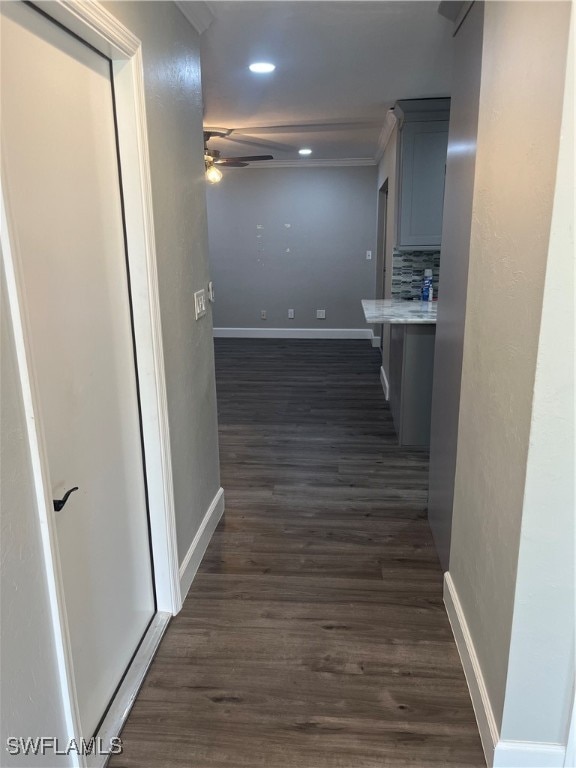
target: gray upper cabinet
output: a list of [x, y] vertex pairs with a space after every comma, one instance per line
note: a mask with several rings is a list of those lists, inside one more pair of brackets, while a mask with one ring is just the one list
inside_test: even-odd
[[400, 136], [400, 158], [398, 222], [398, 246], [418, 249], [434, 246], [440, 246], [441, 242], [446, 159], [448, 141], [449, 111], [445, 108], [450, 100], [435, 100], [444, 108], [430, 113], [420, 110], [411, 111], [405, 107], [411, 102], [400, 102], [406, 111], [402, 110], [402, 124]]

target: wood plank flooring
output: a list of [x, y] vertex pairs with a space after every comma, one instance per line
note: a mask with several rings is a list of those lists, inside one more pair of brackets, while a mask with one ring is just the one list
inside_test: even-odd
[[124, 753], [111, 759], [110, 768], [258, 768], [482, 768], [485, 763], [465, 681], [442, 601], [442, 577], [426, 519], [427, 454], [398, 448], [379, 380], [379, 353], [364, 341], [216, 340], [222, 481], [226, 494], [226, 513], [214, 536], [180, 615], [172, 621], [122, 734]]

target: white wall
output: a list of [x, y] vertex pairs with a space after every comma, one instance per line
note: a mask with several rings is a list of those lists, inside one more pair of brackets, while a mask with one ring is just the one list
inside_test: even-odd
[[[252, 168], [225, 170], [223, 181], [208, 189], [208, 207], [211, 269], [216, 291], [214, 326], [228, 328], [310, 328], [367, 329], [361, 307], [361, 298], [374, 298], [376, 251], [376, 202], [374, 192], [376, 177], [376, 167]], [[316, 309], [326, 309], [326, 320], [316, 320]], [[295, 309], [295, 320], [288, 320], [288, 308]], [[261, 309], [267, 311], [267, 321], [260, 320]], [[372, 250], [372, 261], [366, 260], [366, 250]]]
[[453, 39], [453, 74], [447, 159], [440, 275], [441, 295], [438, 305], [438, 319], [436, 329], [430, 451], [428, 517], [443, 569], [448, 570], [458, 430], [458, 423], [468, 276], [468, 270], [478, 124], [484, 8], [482, 3], [476, 2]]
[[565, 743], [574, 687], [575, 577], [575, 519], [576, 503], [574, 481], [576, 462], [575, 385], [575, 267], [573, 221], [574, 213], [574, 52], [572, 39], [564, 101], [562, 130], [544, 292], [529, 440], [508, 673], [501, 738], [505, 740]]
[[[502, 728], [521, 533], [536, 369], [563, 100], [568, 24], [570, 4], [557, 2], [485, 3], [483, 55], [461, 390], [450, 571], [473, 642], [497, 729]], [[540, 738], [555, 736], [547, 728], [537, 730]], [[554, 525], [552, 510], [547, 520]]]

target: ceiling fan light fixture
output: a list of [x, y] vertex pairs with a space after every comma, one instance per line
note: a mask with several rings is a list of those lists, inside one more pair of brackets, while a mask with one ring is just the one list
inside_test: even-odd
[[267, 62], [255, 62], [249, 65], [249, 70], [254, 73], [261, 74], [268, 74], [274, 71], [276, 67], [274, 64]]
[[212, 164], [209, 164], [206, 169], [206, 179], [209, 183], [214, 184], [218, 183], [222, 178], [222, 173], [217, 167]]
[[299, 154], [303, 156], [308, 156], [312, 154], [312, 150], [308, 148], [303, 148], [299, 150]]

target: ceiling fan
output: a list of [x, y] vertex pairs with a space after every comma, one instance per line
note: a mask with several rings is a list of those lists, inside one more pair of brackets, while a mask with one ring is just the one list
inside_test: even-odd
[[204, 130], [204, 157], [206, 169], [206, 177], [209, 182], [216, 183], [223, 177], [219, 167], [234, 168], [245, 167], [254, 162], [274, 159], [272, 155], [258, 155], [235, 157], [221, 157], [220, 151], [208, 148], [208, 143], [211, 138], [224, 138], [230, 135], [231, 130]]

